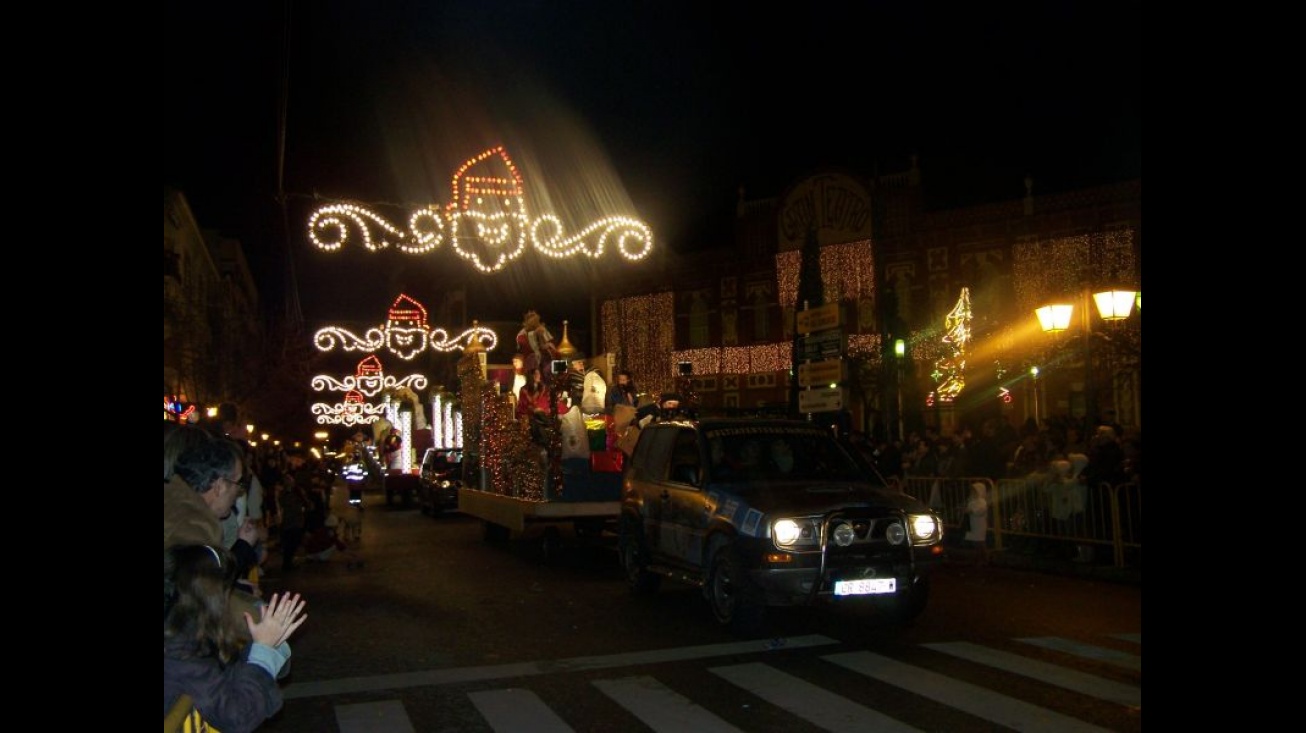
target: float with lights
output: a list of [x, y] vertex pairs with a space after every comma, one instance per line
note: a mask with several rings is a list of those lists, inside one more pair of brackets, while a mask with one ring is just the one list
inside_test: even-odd
[[[459, 493], [459, 511], [484, 521], [486, 540], [535, 539], [545, 557], [552, 555], [567, 536], [594, 542], [605, 535], [605, 530], [614, 528], [620, 513], [621, 471], [624, 455], [617, 447], [611, 419], [601, 414], [583, 415], [579, 407], [567, 404], [567, 373], [557, 371], [550, 382], [550, 411], [537, 412], [534, 419], [517, 419], [514, 399], [503, 392], [497, 382], [488, 378], [483, 351], [473, 343], [468, 346], [457, 366], [464, 426], [463, 483]], [[562, 339], [557, 348], [561, 361], [567, 361], [578, 353], [568, 340], [565, 320]]]

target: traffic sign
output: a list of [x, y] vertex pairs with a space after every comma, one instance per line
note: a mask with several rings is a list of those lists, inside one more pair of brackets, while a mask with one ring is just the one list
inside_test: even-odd
[[837, 328], [841, 325], [840, 319], [841, 311], [838, 302], [798, 311], [796, 327], [799, 334], [807, 334], [828, 329]]
[[833, 329], [803, 337], [800, 346], [800, 359], [806, 361], [835, 358], [841, 356], [845, 350], [845, 339], [842, 329]]
[[809, 413], [839, 411], [843, 409], [844, 401], [844, 389], [840, 387], [824, 388], [806, 390], [798, 392], [798, 407], [800, 412]]
[[843, 359], [831, 359], [829, 360], [798, 365], [798, 377], [799, 385], [803, 387], [810, 387], [820, 385], [825, 386], [843, 381]]

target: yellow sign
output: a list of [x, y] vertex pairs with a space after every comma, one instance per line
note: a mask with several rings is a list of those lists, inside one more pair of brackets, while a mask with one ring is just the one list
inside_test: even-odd
[[797, 312], [797, 331], [800, 335], [839, 327], [841, 323], [839, 302], [836, 302]]
[[843, 378], [843, 363], [841, 359], [830, 360], [799, 365], [798, 370], [799, 385], [803, 387], [824, 386], [840, 382]]

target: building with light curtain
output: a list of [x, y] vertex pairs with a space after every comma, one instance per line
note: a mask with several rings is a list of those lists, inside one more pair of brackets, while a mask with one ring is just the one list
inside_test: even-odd
[[[812, 353], [803, 344], [818, 334], [795, 334], [802, 248], [810, 235], [819, 249], [821, 304], [836, 304], [840, 325], [822, 339], [838, 345], [838, 355], [820, 354], [820, 360], [839, 359], [838, 381], [822, 387], [837, 395], [848, 428], [891, 435], [927, 425], [954, 426], [1000, 415], [1014, 423], [1063, 416], [1141, 428], [1141, 180], [1041, 195], [1027, 177], [1023, 198], [943, 210], [926, 209], [921, 175], [914, 158], [908, 171], [873, 178], [838, 170], [818, 172], [795, 182], [778, 197], [751, 201], [739, 192], [733, 245], [678, 258], [657, 270], [631, 271], [596, 294], [600, 345], [651, 394], [682, 389], [679, 363], [692, 365], [692, 388], [703, 409], [726, 411], [782, 411], [794, 401], [798, 369]], [[1093, 308], [1091, 294], [1104, 290], [1131, 293], [1128, 317], [1107, 321]], [[1057, 334], [1042, 331], [1034, 310], [1062, 300], [1074, 308], [1071, 325]], [[897, 357], [893, 345], [901, 339], [904, 353]]]

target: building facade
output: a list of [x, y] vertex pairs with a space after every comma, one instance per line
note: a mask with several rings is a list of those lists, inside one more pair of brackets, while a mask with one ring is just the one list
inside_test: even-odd
[[[887, 432], [933, 424], [946, 428], [998, 414], [1014, 422], [1062, 416], [1141, 427], [1141, 304], [1128, 319], [1107, 323], [1086, 308], [1089, 294], [1107, 287], [1141, 291], [1141, 180], [1038, 196], [1027, 178], [1023, 199], [938, 211], [927, 210], [915, 160], [907, 171], [870, 179], [847, 171], [821, 171], [799, 180], [776, 199], [748, 200], [740, 191], [734, 244], [677, 259], [638, 283], [623, 281], [601, 299], [598, 330], [603, 347], [651, 393], [683, 389], [679, 363], [692, 364], [692, 388], [704, 409], [752, 411], [793, 407], [801, 363], [836, 358], [841, 409], [853, 429]], [[837, 304], [838, 326], [818, 338], [838, 345], [838, 355], [810, 349], [817, 335], [796, 333], [797, 311], [824, 304]], [[821, 303], [798, 303], [803, 246], [812, 237], [819, 254]], [[1075, 324], [1062, 334], [1048, 334], [1038, 329], [1035, 308], [1068, 298], [1076, 305]], [[901, 338], [905, 353], [896, 357], [892, 345]]]
[[164, 386], [165, 417], [169, 404], [179, 406], [215, 407], [222, 403], [237, 404], [254, 390], [260, 371], [259, 351], [263, 344], [258, 292], [239, 241], [201, 230], [183, 193], [164, 187]]

